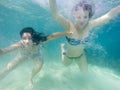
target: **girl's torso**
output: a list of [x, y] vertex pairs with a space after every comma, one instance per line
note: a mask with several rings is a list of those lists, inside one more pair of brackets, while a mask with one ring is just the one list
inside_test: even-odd
[[84, 45], [87, 41], [88, 43], [88, 38], [87, 38], [89, 34], [88, 28], [89, 30], [89, 25], [83, 30], [76, 30], [75, 26], [72, 24], [70, 26], [70, 32], [71, 30], [72, 34], [68, 36], [66, 36], [67, 41], [66, 44], [66, 50], [68, 55], [71, 56], [75, 57], [81, 55], [84, 51]]
[[21, 43], [22, 44], [20, 48], [20, 53], [23, 57], [31, 59], [41, 57], [41, 52], [40, 47], [41, 49], [40, 45], [28, 45], [30, 46], [26, 45], [25, 45]]

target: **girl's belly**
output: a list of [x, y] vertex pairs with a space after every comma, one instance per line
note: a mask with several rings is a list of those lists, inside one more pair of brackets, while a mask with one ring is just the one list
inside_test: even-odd
[[71, 45], [68, 43], [66, 43], [66, 52], [69, 57], [77, 57], [81, 55], [84, 51], [84, 45], [80, 44], [82, 45], [75, 45], [77, 46]]

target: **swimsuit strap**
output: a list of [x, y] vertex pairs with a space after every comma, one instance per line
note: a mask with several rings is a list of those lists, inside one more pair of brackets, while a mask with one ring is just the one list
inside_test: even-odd
[[76, 57], [71, 57], [66, 55], [67, 58], [72, 59], [80, 59], [81, 56], [83, 56], [83, 52], [82, 54]]
[[71, 59], [78, 59], [84, 54], [82, 53], [81, 55], [74, 57], [68, 56], [65, 51], [63, 54], [64, 55], [68, 58]]

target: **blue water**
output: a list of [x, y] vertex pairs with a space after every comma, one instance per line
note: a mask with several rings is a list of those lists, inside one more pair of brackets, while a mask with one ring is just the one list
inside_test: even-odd
[[[90, 33], [89, 40], [88, 44], [86, 45], [87, 57], [89, 65], [89, 73], [84, 76], [82, 74], [76, 64], [73, 61], [73, 64], [67, 67], [64, 66], [61, 61], [60, 43], [63, 43], [66, 39], [63, 37], [57, 39], [49, 42], [44, 45], [43, 50], [43, 54], [45, 62], [43, 67], [39, 74], [34, 78], [35, 84], [33, 90], [88, 90], [120, 90], [120, 51], [120, 14], [119, 14], [104, 25], [99, 26], [94, 28]], [[2, 48], [14, 43], [20, 39], [19, 35], [19, 31], [23, 28], [28, 26], [33, 27], [36, 31], [43, 32], [47, 34], [49, 34], [58, 31], [64, 31], [62, 27], [53, 20], [49, 11], [48, 2], [47, 0], [12, 0], [0, 0], [0, 48]], [[30, 74], [33, 67], [33, 65], [31, 61], [26, 61], [25, 63], [20, 66], [8, 75], [4, 80], [0, 81], [0, 90], [30, 90], [28, 86], [28, 77]], [[96, 13], [94, 17], [92, 18], [95, 18], [101, 15], [102, 15], [117, 5], [120, 5], [120, 0], [108, 0], [110, 1], [100, 0], [101, 1], [94, 0], [96, 7]], [[11, 60], [16, 56], [16, 52], [13, 52], [0, 57], [0, 70]], [[76, 2], [73, 0], [68, 0], [69, 4], [69, 5], [65, 6], [68, 3], [63, 0], [58, 0], [60, 8], [63, 5], [63, 7], [66, 6], [66, 11], [72, 8], [72, 3], [69, 1], [73, 1]], [[64, 9], [62, 9], [64, 14], [65, 15], [69, 15], [69, 10], [66, 14]], [[64, 4], [62, 4], [61, 3], [64, 1]], [[89, 86], [90, 83], [90, 88]]]

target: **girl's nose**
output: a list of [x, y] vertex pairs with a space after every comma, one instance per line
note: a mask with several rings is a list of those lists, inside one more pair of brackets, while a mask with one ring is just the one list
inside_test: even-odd
[[83, 24], [84, 22], [84, 20], [81, 20], [80, 23]]

